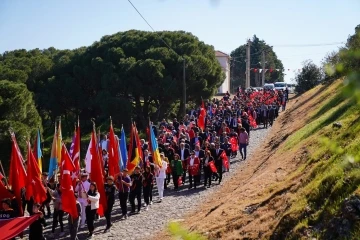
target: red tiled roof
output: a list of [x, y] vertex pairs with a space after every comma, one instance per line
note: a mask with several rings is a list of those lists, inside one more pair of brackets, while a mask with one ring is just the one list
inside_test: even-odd
[[216, 50], [215, 53], [216, 57], [231, 57], [229, 55], [221, 51]]

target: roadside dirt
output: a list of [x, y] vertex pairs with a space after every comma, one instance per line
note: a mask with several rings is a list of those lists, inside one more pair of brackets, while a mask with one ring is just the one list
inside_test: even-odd
[[[321, 100], [319, 94], [325, 87], [320, 86], [314, 91], [303, 95], [297, 98], [293, 98], [289, 103], [286, 111], [279, 116], [274, 125], [266, 140], [243, 166], [239, 168], [237, 173], [222, 188], [207, 199], [204, 199], [203, 205], [195, 212], [189, 214], [182, 223], [187, 229], [201, 233], [211, 239], [268, 239], [283, 215], [290, 206], [290, 199], [292, 192], [295, 192], [302, 182], [302, 176], [297, 176], [289, 180], [290, 174], [295, 171], [307, 156], [306, 146], [294, 151], [279, 152], [278, 150], [287, 138], [291, 134], [305, 125], [309, 119], [307, 112], [311, 109], [317, 108], [317, 106]], [[163, 232], [156, 237], [156, 239], [172, 239], [167, 233]]]

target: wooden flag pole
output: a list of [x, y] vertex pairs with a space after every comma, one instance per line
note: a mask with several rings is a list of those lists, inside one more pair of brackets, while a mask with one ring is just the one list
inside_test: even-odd
[[0, 166], [3, 173], [4, 178], [7, 186], [8, 186], [8, 183], [6, 175], [2, 164], [2, 162], [0, 159]]

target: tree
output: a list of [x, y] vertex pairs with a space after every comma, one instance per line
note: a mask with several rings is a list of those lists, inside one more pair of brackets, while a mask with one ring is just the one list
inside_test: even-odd
[[20, 147], [24, 150], [26, 145], [24, 137], [36, 136], [35, 135], [39, 127], [42, 131], [41, 119], [36, 109], [32, 93], [27, 88], [25, 84], [13, 82], [6, 80], [0, 80], [0, 159], [5, 161], [4, 167], [7, 168], [9, 163], [11, 148], [11, 143], [9, 131], [9, 128], [12, 128], [16, 135]]
[[114, 126], [120, 127], [123, 123], [125, 128], [129, 127], [131, 119], [137, 122], [140, 129], [144, 129], [147, 124], [149, 118], [155, 122], [162, 118], [175, 114], [181, 115], [180, 109], [184, 104], [182, 96], [183, 78], [183, 63], [185, 58], [186, 66], [186, 80], [187, 100], [199, 104], [202, 98], [210, 98], [226, 78], [216, 58], [214, 48], [206, 44], [190, 33], [182, 31], [147, 32], [143, 31], [131, 30], [105, 36], [90, 46], [71, 50], [59, 50], [52, 48], [42, 50], [36, 49], [28, 51], [23, 49], [7, 52], [0, 56], [0, 79], [6, 79], [18, 83], [25, 83], [28, 89], [34, 93], [35, 100], [38, 111], [42, 118], [45, 131], [50, 135], [53, 131], [53, 123], [58, 116], [62, 116], [63, 132], [64, 136], [72, 136], [73, 124], [79, 116], [82, 121], [82, 129], [86, 131], [92, 128], [91, 118], [95, 118], [99, 126], [108, 129], [109, 116], [112, 116]]
[[[265, 41], [259, 39], [255, 34], [253, 37], [250, 49], [251, 53], [251, 68], [262, 69], [261, 58], [263, 50], [265, 53], [266, 69], [273, 69], [274, 71], [269, 71], [265, 74], [265, 82], [270, 83], [280, 81], [284, 81], [283, 66], [281, 60], [278, 59], [276, 54], [273, 50], [271, 46], [267, 45]], [[231, 77], [233, 86], [245, 86], [245, 82], [246, 60], [246, 44], [240, 46], [234, 50], [230, 54], [232, 58], [231, 63]], [[250, 86], [260, 86], [261, 82], [261, 73], [257, 72], [251, 72], [250, 77]], [[279, 71], [275, 71], [275, 68], [281, 70]]]
[[[53, 58], [54, 65], [53, 70], [53, 76], [45, 81], [45, 87], [38, 102], [40, 106], [47, 110], [52, 119], [59, 115], [64, 115], [71, 123], [78, 114], [83, 119], [89, 119], [93, 117], [102, 122], [108, 119], [110, 114], [113, 118], [114, 124], [129, 124], [132, 116], [142, 128], [146, 126], [149, 117], [156, 121], [161, 118], [177, 103], [183, 105], [181, 92], [183, 75], [183, 59], [186, 59], [186, 69], [187, 99], [200, 103], [201, 97], [207, 98], [213, 95], [225, 78], [220, 65], [216, 60], [214, 48], [201, 42], [194, 35], [182, 31], [172, 32], [167, 31], [154, 33], [150, 32], [132, 30], [125, 32], [120, 32], [113, 35], [105, 36], [99, 41], [86, 48], [76, 49], [72, 51], [67, 50], [57, 52]], [[164, 39], [168, 46], [163, 43]]]
[[322, 72], [320, 68], [310, 60], [307, 60], [303, 62], [303, 66], [300, 73], [298, 73], [295, 77], [296, 83], [297, 81], [296, 91], [301, 94], [302, 93], [307, 91], [314, 87], [320, 83], [322, 79]]

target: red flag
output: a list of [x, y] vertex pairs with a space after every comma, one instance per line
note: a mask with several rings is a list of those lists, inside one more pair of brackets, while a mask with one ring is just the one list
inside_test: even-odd
[[27, 228], [35, 221], [39, 218], [39, 214], [34, 214], [33, 216], [27, 217], [20, 217], [9, 219], [4, 220], [0, 220], [1, 239], [10, 239], [14, 238], [20, 234]]
[[26, 144], [28, 145], [27, 160], [27, 171], [26, 192], [26, 200], [30, 200], [31, 196], [32, 197], [35, 203], [42, 203], [46, 200], [47, 196], [46, 194], [47, 194], [46, 190], [40, 178], [41, 173], [36, 160], [35, 159], [33, 152], [31, 150], [30, 141]]
[[91, 137], [91, 146], [90, 150], [91, 158], [91, 178], [90, 176], [91, 181], [96, 182], [100, 196], [100, 202], [98, 211], [97, 211], [100, 216], [103, 216], [107, 206], [107, 202], [105, 193], [104, 184], [104, 173], [101, 162], [100, 157], [101, 151], [99, 154], [99, 150], [97, 147], [95, 130], [93, 130]]
[[238, 150], [238, 145], [236, 137], [231, 137], [230, 140], [231, 145], [231, 149], [234, 153], [235, 152]]
[[76, 171], [76, 168], [72, 161], [72, 160], [66, 148], [64, 143], [62, 143], [62, 151], [61, 155], [62, 159], [62, 166], [61, 185], [60, 183], [61, 189], [61, 193], [62, 209], [65, 213], [66, 212], [72, 216], [72, 218], [76, 218], [78, 217], [78, 213], [76, 205], [76, 199], [74, 193], [73, 182], [71, 178], [71, 173]]
[[197, 122], [198, 127], [202, 129], [203, 131], [205, 128], [205, 124], [206, 112], [203, 100], [202, 103], [200, 111], [200, 114], [198, 120], [198, 124]]
[[80, 131], [79, 120], [78, 123], [75, 136], [74, 147], [72, 154], [72, 159], [75, 169], [76, 170], [72, 173], [73, 185], [74, 187], [76, 184], [76, 179], [77, 179], [79, 174], [80, 174], [80, 136]]
[[210, 168], [213, 173], [216, 173], [217, 171], [216, 167], [214, 163], [214, 161], [210, 161], [209, 164]]
[[4, 178], [3, 174], [0, 172], [0, 181]]
[[19, 208], [19, 215], [22, 216], [23, 214], [22, 204], [21, 197], [21, 189], [25, 187], [26, 185], [26, 173], [23, 164], [24, 161], [17, 143], [14, 132], [11, 134], [12, 142], [12, 149], [10, 165], [9, 184], [10, 185], [18, 204]]
[[[8, 198], [12, 199], [14, 197], [13, 194], [11, 194], [7, 188], [3, 185], [2, 181], [0, 181], [0, 202], [3, 199]], [[1, 210], [1, 205], [0, 208]]]
[[228, 171], [229, 169], [229, 161], [226, 155], [226, 153], [227, 152], [223, 151], [220, 157], [221, 157], [223, 161], [223, 165]]
[[119, 155], [118, 140], [116, 139], [113, 127], [112, 122], [110, 123], [109, 142], [108, 149], [109, 153], [108, 158], [108, 170], [109, 176], [111, 176], [115, 177], [115, 174], [119, 174], [120, 173], [119, 160]]

